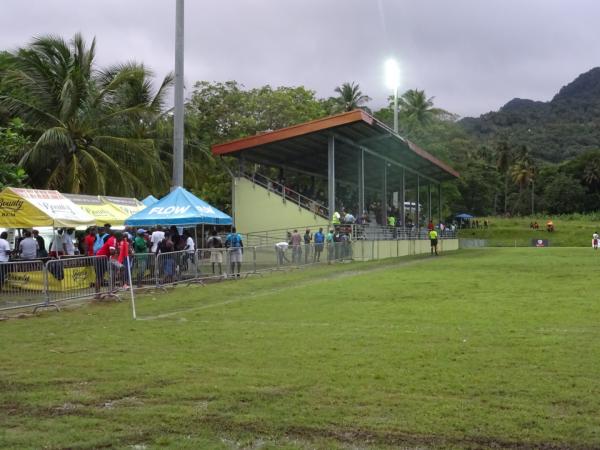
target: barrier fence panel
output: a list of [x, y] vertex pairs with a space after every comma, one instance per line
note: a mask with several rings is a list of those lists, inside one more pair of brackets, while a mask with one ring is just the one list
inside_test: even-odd
[[85, 297], [114, 295], [117, 286], [123, 283], [123, 266], [119, 266], [117, 260], [104, 257], [90, 257], [63, 258], [49, 260], [46, 264], [48, 298], [52, 302], [56, 302]]
[[30, 261], [17, 261], [4, 263], [0, 263], [0, 310], [4, 310], [42, 305], [47, 301], [46, 280], [46, 273], [43, 261], [39, 260], [34, 260]]
[[188, 282], [199, 279], [199, 270], [196, 257], [196, 252], [182, 251], [168, 252], [158, 254], [156, 258], [155, 272], [158, 285], [169, 285], [184, 282]]
[[156, 255], [152, 253], [146, 254], [136, 254], [132, 257], [130, 259], [132, 265], [131, 270], [131, 275], [133, 286], [137, 288], [151, 288], [156, 287], [157, 283], [156, 270]]
[[196, 260], [198, 275], [201, 279], [208, 279], [212, 278], [219, 279], [225, 277], [227, 274], [227, 262], [226, 249], [222, 248], [209, 248], [205, 249], [201, 249], [196, 252]]

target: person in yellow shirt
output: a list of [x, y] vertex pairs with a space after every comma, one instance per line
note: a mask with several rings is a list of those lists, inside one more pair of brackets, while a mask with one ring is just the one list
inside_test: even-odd
[[431, 255], [433, 256], [435, 252], [436, 257], [437, 256], [438, 256], [437, 246], [438, 242], [438, 235], [437, 230], [433, 229], [428, 232], [431, 245]]

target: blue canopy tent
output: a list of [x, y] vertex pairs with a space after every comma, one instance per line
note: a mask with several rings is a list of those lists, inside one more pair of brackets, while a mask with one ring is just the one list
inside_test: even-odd
[[471, 215], [466, 213], [462, 213], [455, 216], [455, 217], [462, 220], [467, 220], [472, 219], [475, 217]]
[[158, 199], [152, 195], [149, 195], [141, 201], [146, 207], [150, 206], [158, 202]]
[[139, 212], [129, 217], [125, 222], [126, 225], [140, 227], [145, 226], [168, 225], [184, 226], [189, 225], [232, 225], [232, 218], [228, 215], [218, 210], [181, 187], [178, 187], [166, 196]]

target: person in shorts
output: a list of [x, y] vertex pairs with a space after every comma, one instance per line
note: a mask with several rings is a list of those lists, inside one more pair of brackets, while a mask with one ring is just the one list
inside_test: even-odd
[[221, 237], [218, 236], [216, 229], [212, 229], [211, 236], [207, 241], [207, 247], [210, 252], [210, 262], [212, 266], [212, 272], [215, 276], [215, 265], [218, 265], [219, 275], [222, 275], [223, 251], [222, 253], [223, 243]]
[[320, 257], [323, 250], [325, 240], [325, 236], [323, 232], [323, 228], [319, 228], [318, 232], [314, 234], [314, 247], [313, 262], [320, 262]]
[[433, 255], [438, 256], [437, 246], [438, 244], [438, 235], [437, 230], [433, 229], [428, 233], [431, 245], [431, 253], [432, 257]]
[[229, 252], [230, 264], [231, 275], [234, 277], [240, 277], [242, 259], [243, 251], [243, 244], [241, 235], [237, 232], [236, 227], [233, 227], [231, 233], [228, 234], [226, 238], [225, 245]]

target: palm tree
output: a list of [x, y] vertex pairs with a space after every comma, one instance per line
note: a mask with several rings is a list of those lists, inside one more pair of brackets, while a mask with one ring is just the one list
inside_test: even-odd
[[583, 174], [583, 178], [586, 184], [591, 187], [597, 186], [600, 182], [600, 160], [594, 158], [585, 168]]
[[30, 128], [34, 143], [22, 156], [21, 164], [30, 176], [30, 181], [35, 187], [57, 189], [65, 192], [99, 194], [107, 193], [126, 195], [144, 194], [153, 188], [151, 184], [169, 181], [154, 141], [139, 133], [139, 128], [158, 112], [161, 100], [170, 82], [166, 79], [155, 96], [150, 96], [149, 72], [141, 65], [131, 64], [99, 72], [94, 65], [96, 44], [94, 39], [89, 47], [78, 33], [69, 43], [57, 36], [46, 36], [35, 39], [28, 47], [20, 49], [10, 56], [9, 66], [5, 74], [9, 89], [0, 94], [0, 105], [8, 110], [11, 115], [21, 117]]
[[372, 99], [361, 92], [359, 84], [354, 82], [350, 83], [346, 82], [340, 86], [336, 87], [334, 91], [339, 94], [336, 100], [340, 111], [351, 111], [355, 109], [363, 107], [365, 103], [366, 103]]
[[504, 177], [504, 212], [506, 215], [507, 209], [508, 185], [509, 171], [513, 158], [512, 150], [505, 141], [501, 141], [496, 147], [496, 165], [497, 169]]
[[433, 103], [434, 97], [427, 98], [424, 90], [412, 89], [405, 92], [399, 99], [399, 104], [401, 119], [406, 126], [410, 127], [416, 125], [427, 125], [436, 118], [448, 112], [439, 108], [435, 108]]
[[523, 188], [531, 184], [531, 207], [532, 215], [534, 212], [534, 183], [536, 171], [535, 164], [528, 151], [527, 147], [524, 145], [519, 148], [518, 155], [514, 164], [511, 168], [511, 175], [515, 183], [519, 188], [519, 201], [521, 200], [523, 192]]

